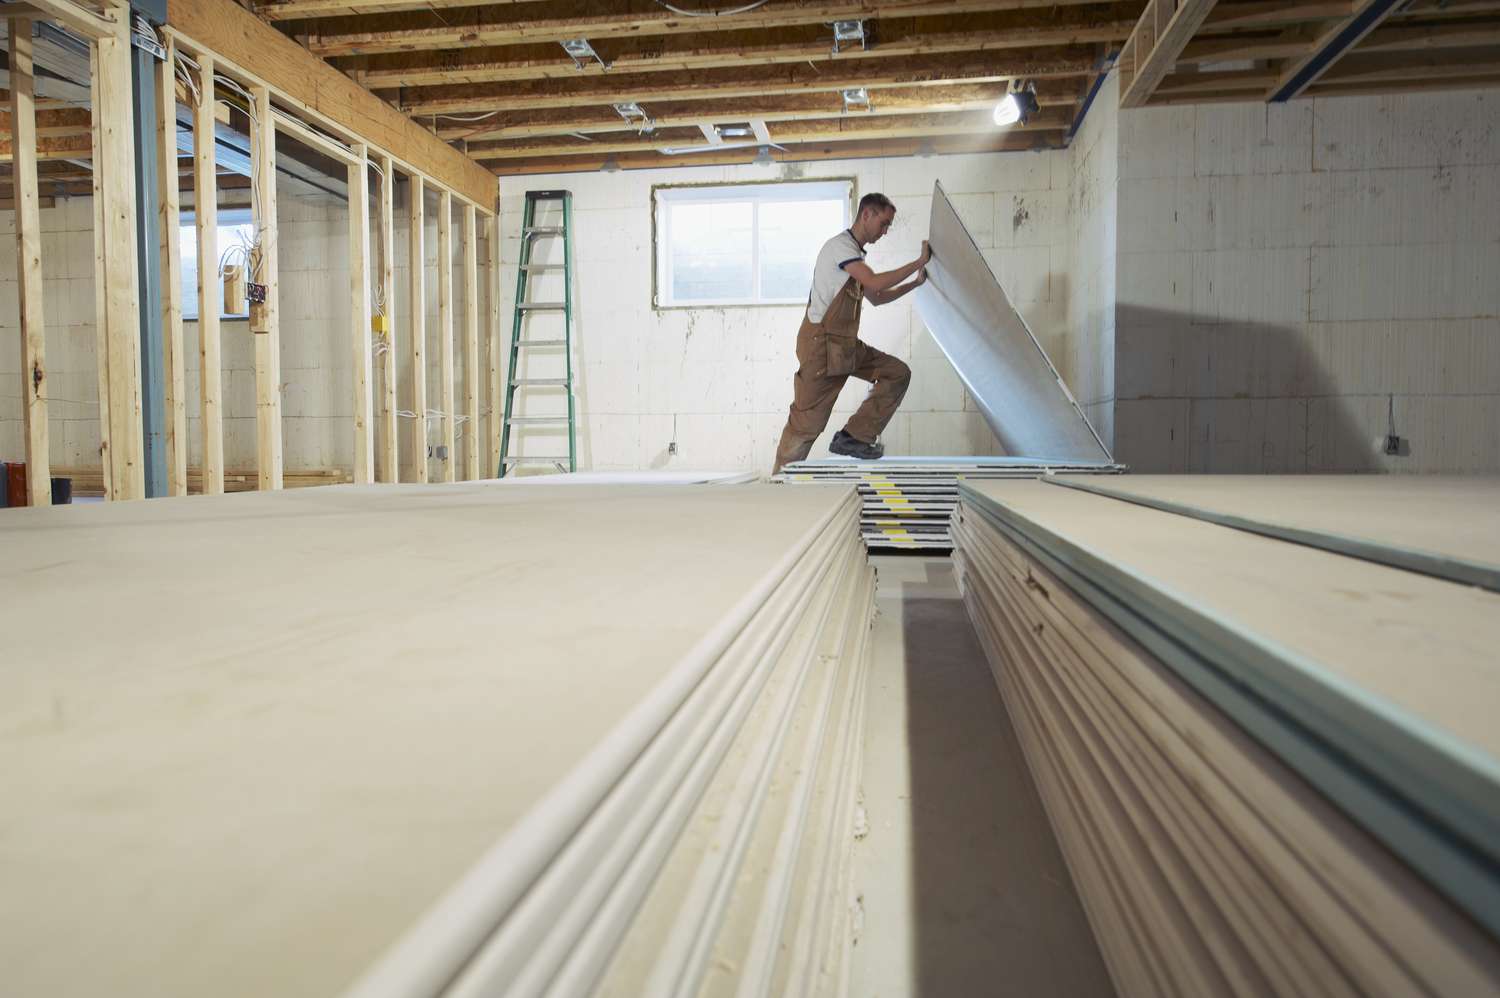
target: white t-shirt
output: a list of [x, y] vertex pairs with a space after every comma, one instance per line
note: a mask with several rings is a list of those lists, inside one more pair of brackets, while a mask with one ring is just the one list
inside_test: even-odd
[[808, 320], [814, 323], [822, 322], [828, 308], [849, 277], [844, 268], [847, 264], [864, 259], [865, 252], [850, 231], [846, 229], [826, 242], [819, 253], [814, 268], [807, 315]]

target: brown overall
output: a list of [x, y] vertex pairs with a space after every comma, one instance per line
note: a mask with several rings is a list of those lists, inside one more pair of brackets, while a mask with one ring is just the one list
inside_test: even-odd
[[834, 298], [820, 323], [810, 322], [805, 312], [795, 345], [799, 368], [794, 377], [794, 396], [787, 423], [778, 444], [773, 475], [786, 464], [806, 458], [818, 436], [824, 431], [839, 394], [850, 375], [872, 383], [873, 387], [844, 428], [849, 435], [865, 443], [873, 443], [892, 418], [909, 385], [911, 373], [906, 363], [870, 346], [857, 338], [863, 294], [857, 281], [851, 276]]

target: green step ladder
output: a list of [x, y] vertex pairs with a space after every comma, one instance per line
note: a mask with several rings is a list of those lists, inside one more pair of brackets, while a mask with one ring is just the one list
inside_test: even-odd
[[[571, 350], [572, 322], [572, 295], [571, 192], [564, 190], [526, 191], [509, 360], [501, 436], [498, 476], [503, 478], [511, 467], [522, 464], [552, 464], [560, 471], [576, 471], [576, 423]], [[568, 454], [510, 457], [512, 430], [519, 432], [530, 426], [558, 426], [567, 423]], [[567, 395], [567, 416], [514, 416], [517, 391], [554, 390], [561, 387]], [[561, 377], [530, 377], [536, 360], [528, 361], [528, 377], [519, 376], [522, 350], [551, 349], [562, 347]], [[563, 274], [564, 288], [562, 301], [533, 301], [530, 297], [530, 277], [548, 272]], [[525, 339], [529, 316], [561, 314], [563, 322], [562, 335], [538, 339]], [[533, 263], [533, 250], [538, 239], [562, 238], [564, 263]], [[538, 204], [561, 202], [562, 225], [537, 225]]]

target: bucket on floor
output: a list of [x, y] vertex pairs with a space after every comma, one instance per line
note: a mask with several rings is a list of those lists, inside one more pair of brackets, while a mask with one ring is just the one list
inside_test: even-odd
[[71, 504], [72, 496], [72, 487], [71, 478], [65, 477], [51, 477], [51, 505]]

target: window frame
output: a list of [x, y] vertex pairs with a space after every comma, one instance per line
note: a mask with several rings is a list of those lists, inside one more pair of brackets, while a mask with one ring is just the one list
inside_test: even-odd
[[[751, 181], [653, 185], [651, 200], [652, 222], [652, 308], [658, 312], [718, 308], [783, 308], [804, 303], [804, 298], [767, 300], [760, 297], [760, 247], [759, 210], [761, 204], [800, 200], [834, 200], [816, 193], [815, 188], [848, 185], [844, 206], [845, 228], [852, 223], [854, 207], [858, 200], [857, 177], [838, 176]], [[751, 242], [752, 297], [748, 298], [677, 302], [669, 298], [672, 277], [670, 204], [710, 204], [717, 201], [738, 202], [746, 200], [752, 204]], [[757, 189], [785, 189], [804, 185], [809, 189], [802, 198], [779, 199], [766, 194], [746, 196], [747, 192]]]
[[[226, 226], [235, 227], [254, 224], [251, 208], [222, 208], [218, 209], [218, 226], [221, 231]], [[185, 281], [182, 290], [183, 322], [198, 322], [201, 314], [201, 303], [196, 282], [190, 290]], [[215, 282], [219, 290], [216, 296], [220, 309], [219, 320], [224, 321], [249, 321], [248, 309], [240, 313], [227, 313], [222, 311], [223, 299], [223, 281], [220, 275]], [[194, 230], [196, 239], [196, 211], [188, 209], [179, 213], [179, 238], [178, 243], [179, 261], [182, 257], [182, 247], [181, 230], [190, 228]], [[187, 305], [190, 295], [196, 307], [192, 315], [188, 313]]]

